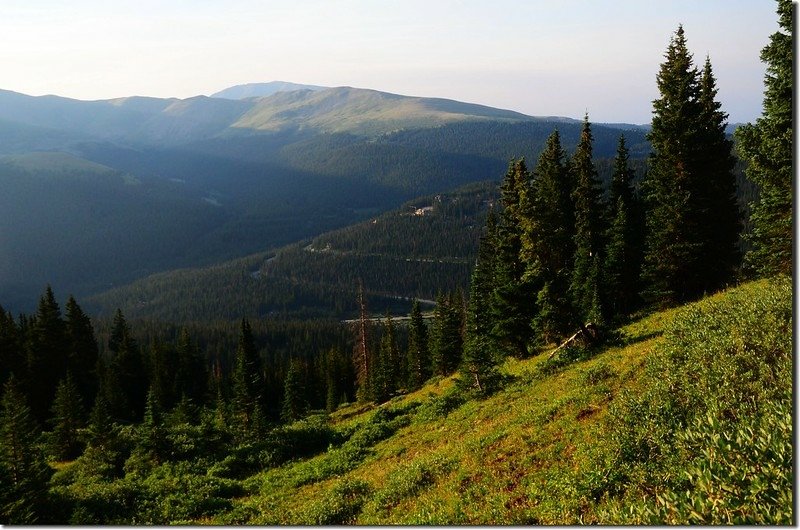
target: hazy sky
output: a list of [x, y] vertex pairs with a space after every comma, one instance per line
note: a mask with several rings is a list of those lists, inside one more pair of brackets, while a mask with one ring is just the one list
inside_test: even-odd
[[232, 85], [277, 80], [332, 86], [353, 86], [411, 95], [449, 98], [519, 111], [527, 114], [581, 117], [587, 110], [592, 121], [650, 122], [652, 101], [658, 95], [654, 79], [671, 36], [681, 22], [697, 65], [709, 54], [718, 81], [719, 97], [732, 122], [753, 121], [761, 112], [764, 66], [759, 59], [760, 50], [778, 28], [775, 0], [568, 0], [121, 0], [1, 0], [0, 15], [0, 88], [33, 95], [54, 94], [81, 99], [102, 99], [133, 95], [181, 98], [212, 93]]

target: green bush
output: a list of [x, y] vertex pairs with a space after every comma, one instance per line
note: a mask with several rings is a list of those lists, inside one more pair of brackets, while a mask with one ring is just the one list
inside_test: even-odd
[[454, 461], [437, 456], [433, 458], [414, 462], [397, 470], [390, 474], [383, 488], [377, 491], [370, 503], [370, 510], [375, 511], [382, 511], [389, 510], [403, 500], [416, 494], [435, 483], [437, 477], [453, 469]]
[[415, 421], [420, 422], [434, 421], [434, 420], [446, 418], [448, 414], [454, 411], [466, 402], [466, 398], [463, 393], [453, 391], [449, 391], [438, 397], [432, 398], [421, 405], [415, 417]]
[[323, 497], [316, 501], [311, 502], [309, 506], [299, 515], [299, 524], [316, 525], [334, 525], [353, 524], [367, 498], [370, 493], [370, 485], [362, 480], [352, 479], [343, 479], [326, 492]]
[[347, 441], [337, 448], [331, 447], [324, 457], [301, 463], [296, 466], [293, 485], [298, 486], [327, 479], [331, 477], [343, 474], [357, 467], [371, 452], [371, 447], [377, 443], [391, 436], [399, 429], [410, 424], [410, 414], [419, 404], [413, 403], [399, 408], [378, 408], [368, 420], [358, 426]]
[[279, 466], [292, 459], [306, 457], [323, 451], [328, 448], [342, 443], [343, 436], [319, 418], [310, 418], [270, 431], [261, 441], [246, 443], [238, 446], [220, 461], [210, 467], [208, 473], [213, 476], [242, 479], [262, 470]]
[[[667, 329], [655, 355], [647, 362], [643, 393], [626, 392], [610, 410], [606, 448], [596, 456], [596, 468], [581, 491], [596, 497], [621, 495], [625, 502], [610, 501], [598, 516], [602, 523], [690, 524], [762, 523], [777, 524], [791, 520], [791, 455], [792, 337], [792, 284], [787, 280], [757, 283], [684, 308]], [[599, 474], [601, 469], [614, 469], [614, 473]]]

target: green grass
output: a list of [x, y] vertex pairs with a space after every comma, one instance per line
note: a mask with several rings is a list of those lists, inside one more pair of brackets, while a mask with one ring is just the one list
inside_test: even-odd
[[[525, 360], [510, 359], [503, 368], [510, 379], [503, 390], [484, 400], [463, 400], [454, 394], [453, 379], [441, 379], [416, 392], [374, 409], [356, 405], [342, 408], [331, 417], [334, 427], [350, 434], [348, 441], [319, 455], [255, 475], [245, 482], [248, 494], [233, 501], [233, 511], [201, 523], [302, 524], [510, 524], [787, 522], [791, 514], [791, 421], [781, 420], [791, 368], [791, 284], [762, 281], [745, 285], [691, 305], [652, 314], [623, 327], [613, 343], [585, 359], [554, 368], [548, 367], [547, 352]], [[747, 408], [742, 403], [759, 403], [759, 410], [772, 412], [764, 421], [744, 412], [731, 419], [732, 411]], [[747, 435], [752, 432], [759, 441], [748, 446]], [[763, 476], [743, 476], [762, 468]]]
[[509, 359], [502, 367], [504, 386], [491, 396], [473, 400], [459, 394], [453, 377], [432, 379], [424, 388], [380, 405], [348, 404], [327, 417], [315, 416], [234, 446], [208, 423], [171, 429], [173, 460], [155, 461], [135, 447], [136, 428], [120, 427], [114, 451], [89, 452], [73, 463], [58, 463], [50, 492], [61, 500], [70, 522], [86, 524], [364, 524], [452, 525], [551, 524], [793, 524], [792, 383], [792, 285], [788, 279], [752, 282], [692, 304], [643, 316], [617, 330], [602, 347], [560, 352], [551, 358], [549, 348], [528, 359]]

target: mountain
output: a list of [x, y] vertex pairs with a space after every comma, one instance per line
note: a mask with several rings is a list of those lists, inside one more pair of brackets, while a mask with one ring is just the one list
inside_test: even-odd
[[233, 86], [222, 90], [211, 95], [210, 97], [236, 100], [243, 99], [268, 96], [278, 92], [286, 92], [298, 90], [321, 90], [328, 87], [326, 87], [281, 81], [274, 81], [266, 83], [252, 83]]
[[[500, 179], [511, 157], [536, 158], [552, 129], [559, 128], [567, 150], [576, 144], [582, 124], [575, 120], [530, 117], [510, 111], [440, 99], [408, 97], [369, 90], [343, 87], [278, 93], [270, 96], [237, 100], [200, 96], [188, 99], [131, 97], [100, 101], [82, 101], [54, 96], [36, 97], [0, 90], [0, 155], [11, 156], [0, 160], [0, 186], [4, 191], [0, 230], [8, 242], [2, 256], [6, 266], [0, 269], [0, 304], [15, 311], [31, 309], [17, 304], [32, 300], [48, 282], [57, 290], [83, 297], [165, 270], [205, 266], [277, 248], [379, 215], [417, 197], [447, 192], [469, 183]], [[594, 129], [598, 162], [613, 157], [620, 130], [597, 125]], [[634, 158], [645, 157], [649, 149], [642, 130], [625, 131]]]
[[309, 90], [279, 93], [256, 101], [253, 108], [232, 125], [233, 128], [263, 131], [276, 131], [294, 127], [309, 128], [328, 133], [344, 132], [362, 135], [383, 134], [403, 129], [435, 127], [450, 123], [468, 121], [495, 121], [514, 122], [531, 121], [537, 119], [519, 113], [443, 99], [411, 97], [364, 89], [340, 87], [315, 91]]

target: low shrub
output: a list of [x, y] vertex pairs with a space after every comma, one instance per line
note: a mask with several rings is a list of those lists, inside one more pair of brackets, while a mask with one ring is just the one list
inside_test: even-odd
[[342, 479], [324, 494], [319, 500], [313, 501], [298, 516], [300, 524], [313, 525], [334, 525], [353, 524], [361, 510], [371, 491], [369, 484], [362, 480], [352, 479]]

